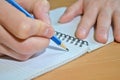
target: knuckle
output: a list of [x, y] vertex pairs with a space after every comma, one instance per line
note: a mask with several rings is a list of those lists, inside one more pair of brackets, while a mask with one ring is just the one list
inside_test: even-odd
[[84, 15], [82, 21], [81, 19], [81, 24], [79, 25], [86, 27], [91, 26], [89, 25], [93, 24], [93, 20], [90, 19], [92, 18], [88, 15]]
[[39, 1], [35, 3], [35, 7], [38, 8], [40, 5], [40, 7], [44, 7], [48, 9], [50, 9], [50, 5], [48, 1], [46, 0], [37, 0]]
[[31, 30], [31, 26], [28, 24], [24, 22], [23, 22], [18, 26], [18, 30], [16, 36], [21, 39], [25, 39], [25, 38], [29, 37], [30, 32]]
[[98, 21], [102, 21], [103, 20], [108, 19], [108, 14], [106, 12], [102, 11], [101, 11], [98, 16]]
[[99, 15], [99, 18], [101, 18], [105, 17], [105, 12], [103, 11], [101, 11]]

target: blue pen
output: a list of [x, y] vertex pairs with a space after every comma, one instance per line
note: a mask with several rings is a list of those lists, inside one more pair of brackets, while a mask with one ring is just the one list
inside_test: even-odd
[[[22, 12], [27, 16], [34, 19], [34, 16], [32, 15], [28, 12], [22, 7], [14, 0], [6, 0], [7, 2], [11, 4], [11, 5], [15, 7]], [[51, 37], [51, 41], [52, 40], [58, 45], [65, 49], [65, 50], [69, 51], [68, 47], [67, 49], [66, 46], [61, 42], [63, 41], [60, 41], [56, 36], [52, 36], [54, 37]]]

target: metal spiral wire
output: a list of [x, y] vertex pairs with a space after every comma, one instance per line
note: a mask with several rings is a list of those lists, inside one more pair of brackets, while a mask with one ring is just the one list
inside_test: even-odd
[[78, 45], [80, 47], [82, 47], [84, 45], [88, 46], [89, 45], [87, 41], [83, 40], [77, 38], [63, 33], [56, 31], [55, 34], [59, 39], [63, 41], [71, 44]]

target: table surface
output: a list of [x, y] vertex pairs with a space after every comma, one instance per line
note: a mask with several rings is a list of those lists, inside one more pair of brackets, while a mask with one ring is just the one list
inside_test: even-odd
[[[112, 42], [111, 44], [107, 45], [106, 46], [89, 53], [90, 54], [85, 54], [85, 55], [80, 57], [75, 60], [73, 60], [73, 61], [66, 64], [54, 70], [37, 77], [38, 78], [32, 79], [35, 80], [68, 80], [66, 79], [71, 80], [120, 80], [120, 43]], [[52, 9], [63, 6], [69, 6], [74, 2], [77, 0], [49, 0], [49, 1], [51, 5], [51, 9]]]

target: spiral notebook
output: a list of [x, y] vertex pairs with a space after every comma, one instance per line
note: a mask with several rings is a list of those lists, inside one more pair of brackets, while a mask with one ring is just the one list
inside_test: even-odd
[[29, 80], [33, 78], [43, 74], [50, 71], [67, 63], [81, 56], [86, 53], [90, 53], [89, 52], [99, 48], [113, 41], [112, 29], [110, 29], [108, 42], [106, 44], [102, 44], [95, 41], [93, 36], [94, 32], [94, 28], [92, 28], [87, 38], [83, 40], [77, 39], [74, 35], [74, 33], [78, 24], [80, 20], [80, 16], [75, 18], [75, 19], [70, 22], [63, 24], [58, 23], [58, 21], [60, 17], [64, 12], [66, 8], [62, 7], [51, 11], [50, 14], [51, 20], [56, 32], [55, 35], [61, 40], [62, 40], [69, 49], [69, 51], [66, 51], [62, 49], [62, 48], [58, 46], [53, 42], [51, 40], [50, 44], [47, 49], [46, 49], [41, 52], [36, 53], [33, 57], [26, 61], [22, 62], [16, 61], [12, 59], [8, 58], [5, 57], [0, 59], [0, 79], [3, 80]]

